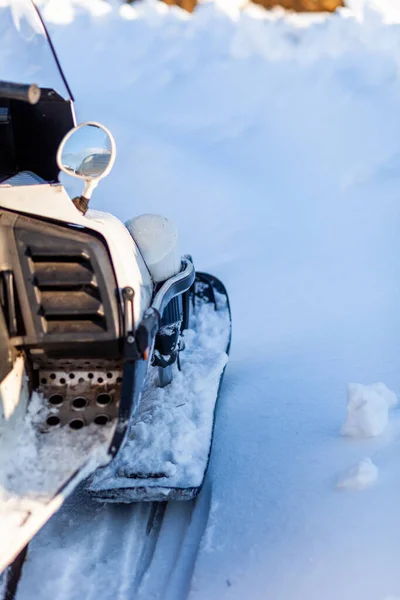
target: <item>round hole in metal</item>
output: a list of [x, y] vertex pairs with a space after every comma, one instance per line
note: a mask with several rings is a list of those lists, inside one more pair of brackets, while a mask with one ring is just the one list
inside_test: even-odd
[[97, 397], [96, 401], [97, 405], [101, 406], [105, 406], [111, 403], [112, 399], [112, 398], [109, 394], [103, 393], [105, 394], [99, 394]]
[[47, 417], [46, 422], [49, 427], [56, 427], [60, 425], [61, 421], [59, 417], [55, 415], [49, 415], [51, 416]]
[[101, 377], [100, 377], [97, 379], [98, 383], [103, 383], [104, 379]]
[[65, 384], [66, 383], [66, 379], [64, 378], [60, 378], [60, 382], [61, 384]]
[[47, 379], [46, 378], [42, 378], [41, 381], [42, 384], [47, 384]]
[[108, 416], [106, 415], [97, 415], [94, 420], [94, 423], [98, 425], [103, 426], [107, 424], [110, 420]]
[[52, 406], [60, 406], [63, 402], [64, 399], [62, 395], [60, 394], [54, 394], [52, 395], [51, 395], [48, 401]]
[[50, 377], [53, 381], [56, 377], [56, 374], [55, 373], [51, 373], [50, 376]]
[[75, 418], [77, 419], [72, 419], [69, 423], [69, 425], [71, 429], [78, 430], [84, 427], [84, 421], [81, 419]]
[[94, 376], [93, 373], [88, 373], [88, 377], [89, 379], [93, 379]]
[[111, 379], [113, 375], [111, 372], [108, 372], [107, 374], [107, 378]]
[[88, 402], [86, 398], [82, 397], [77, 397], [72, 400], [72, 405], [73, 409], [78, 410], [82, 410], [87, 406]]
[[69, 376], [70, 379], [74, 379], [75, 378], [75, 374], [74, 373], [70, 373]]

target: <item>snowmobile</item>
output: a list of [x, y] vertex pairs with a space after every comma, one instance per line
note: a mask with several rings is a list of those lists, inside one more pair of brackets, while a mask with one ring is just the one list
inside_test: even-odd
[[[201, 488], [209, 459], [216, 403], [230, 347], [231, 319], [227, 290], [216, 277], [196, 271], [190, 255], [180, 256], [176, 226], [160, 215], [141, 215], [124, 224], [112, 215], [89, 208], [90, 198], [102, 179], [111, 172], [116, 154], [115, 140], [108, 129], [95, 121], [76, 125], [73, 98], [38, 9], [30, 0], [18, 0], [0, 8], [0, 532], [0, 573], [8, 566], [82, 480], [92, 497], [100, 501], [127, 502], [194, 498]], [[83, 181], [82, 194], [72, 199], [59, 179], [60, 171]]]

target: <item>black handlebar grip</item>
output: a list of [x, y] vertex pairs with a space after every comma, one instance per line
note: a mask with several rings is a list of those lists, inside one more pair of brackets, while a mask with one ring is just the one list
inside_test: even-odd
[[4, 98], [12, 100], [19, 100], [27, 102], [31, 104], [36, 104], [39, 100], [41, 95], [41, 91], [39, 87], [35, 84], [20, 84], [0, 81], [0, 98]]

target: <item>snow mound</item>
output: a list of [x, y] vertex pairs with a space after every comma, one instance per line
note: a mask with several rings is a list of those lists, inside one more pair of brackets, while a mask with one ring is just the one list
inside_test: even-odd
[[380, 435], [387, 426], [389, 409], [393, 407], [397, 404], [397, 396], [382, 383], [367, 385], [355, 383], [348, 385], [347, 398], [347, 418], [341, 430], [342, 435], [353, 437], [374, 437]]
[[362, 490], [372, 486], [377, 481], [379, 470], [370, 458], [365, 458], [346, 472], [340, 479], [337, 485], [337, 488], [342, 489], [347, 489]]

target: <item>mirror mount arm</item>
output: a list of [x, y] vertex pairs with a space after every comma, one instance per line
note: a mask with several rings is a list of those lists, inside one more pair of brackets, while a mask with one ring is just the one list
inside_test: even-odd
[[90, 199], [94, 190], [98, 184], [98, 180], [85, 180], [85, 187], [82, 195], [75, 197], [72, 201], [76, 208], [84, 215], [85, 215], [88, 209], [89, 205]]
[[88, 209], [88, 207], [90, 199], [86, 198], [83, 196], [78, 196], [74, 198], [73, 197], [72, 201], [76, 208], [84, 215], [85, 215]]

